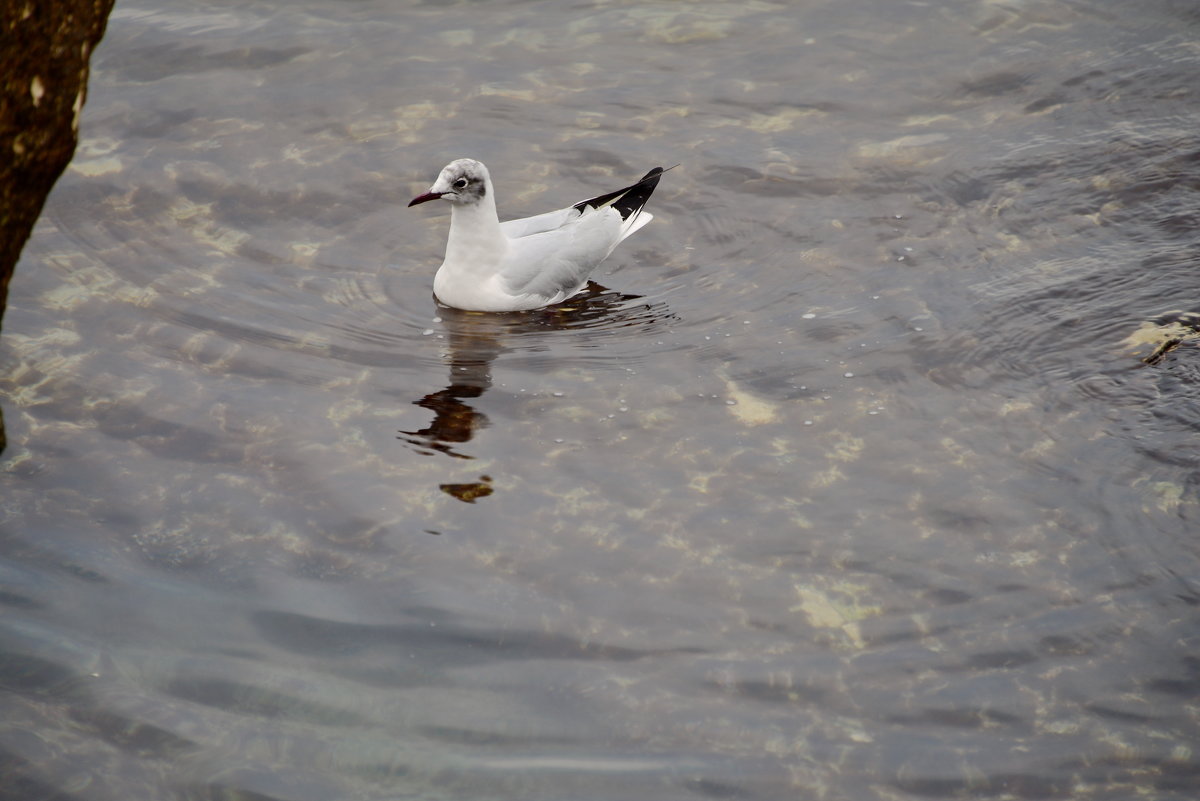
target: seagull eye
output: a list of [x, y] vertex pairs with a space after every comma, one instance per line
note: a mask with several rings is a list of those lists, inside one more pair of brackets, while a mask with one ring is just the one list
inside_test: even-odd
[[468, 181], [465, 177], [457, 179], [452, 185], [454, 189], [464, 189], [468, 186]]

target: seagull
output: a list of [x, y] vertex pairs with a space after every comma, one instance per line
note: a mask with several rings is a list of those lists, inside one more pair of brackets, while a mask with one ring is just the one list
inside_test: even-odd
[[651, 221], [652, 215], [643, 210], [664, 170], [657, 166], [631, 186], [548, 213], [500, 223], [492, 183], [484, 163], [463, 157], [445, 166], [429, 191], [414, 198], [408, 207], [442, 198], [451, 204], [451, 221], [445, 257], [434, 278], [434, 295], [446, 306], [472, 311], [503, 312], [537, 309], [566, 300], [584, 288], [593, 269], [610, 254], [618, 243]]

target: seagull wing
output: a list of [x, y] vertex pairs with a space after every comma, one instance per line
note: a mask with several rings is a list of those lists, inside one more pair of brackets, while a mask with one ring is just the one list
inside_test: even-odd
[[510, 239], [517, 239], [535, 234], [556, 230], [560, 228], [571, 220], [580, 216], [580, 211], [573, 207], [569, 207], [529, 217], [500, 223], [501, 231]]
[[513, 240], [500, 272], [506, 290], [515, 295], [534, 295], [556, 301], [571, 295], [585, 284], [590, 273], [612, 250], [622, 237], [623, 220], [618, 212], [611, 208], [590, 209], [581, 213], [573, 207], [565, 211], [573, 212], [573, 217], [556, 229], [535, 233]]
[[610, 207], [618, 211], [624, 223], [622, 230], [622, 240], [649, 222], [653, 216], [642, 210], [657, 185], [664, 169], [655, 167], [636, 183], [619, 190], [578, 202], [569, 207], [530, 217], [500, 223], [501, 231], [512, 240], [540, 233], [554, 231], [566, 225], [590, 209], [600, 209]]
[[665, 170], [656, 166], [637, 182], [625, 188], [577, 203], [572, 207], [584, 213], [588, 208], [597, 209], [611, 208], [618, 212], [623, 222], [618, 243], [651, 221], [653, 216], [643, 210]]

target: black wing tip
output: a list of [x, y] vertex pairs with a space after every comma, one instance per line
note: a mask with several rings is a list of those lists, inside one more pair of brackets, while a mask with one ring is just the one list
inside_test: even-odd
[[624, 219], [637, 212], [646, 204], [657, 185], [662, 174], [680, 165], [676, 164], [669, 168], [654, 167], [638, 181], [626, 187], [616, 191], [580, 202], [573, 207], [582, 212], [588, 206], [595, 208], [616, 199], [613, 204]]
[[660, 175], [681, 165], [678, 163], [667, 168], [659, 167], [655, 167], [648, 172], [643, 178], [642, 181], [655, 175]]
[[680, 164], [675, 164], [670, 167], [664, 168], [660, 166], [652, 168], [646, 175], [635, 184], [632, 186], [637, 186], [638, 185], [660, 177], [666, 172], [676, 168]]

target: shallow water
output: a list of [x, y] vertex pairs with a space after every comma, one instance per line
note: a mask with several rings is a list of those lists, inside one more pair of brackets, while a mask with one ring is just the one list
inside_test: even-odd
[[[1193, 798], [1200, 779], [1200, 605], [1198, 352], [1187, 339], [1152, 366], [1138, 326], [1194, 302], [1200, 184], [1200, 17], [1189, 3], [1043, 2], [563, 3], [195, 2], [120, 3], [95, 61], [81, 144], [19, 264], [0, 345], [0, 400], [7, 424], [0, 553], [0, 797], [17, 799], [774, 798]], [[467, 154], [489, 163], [503, 216], [524, 216], [591, 196], [678, 161], [650, 201], [656, 218], [600, 267], [594, 292], [555, 310], [484, 316], [439, 308], [430, 295], [449, 216], [443, 207], [403, 208], [449, 159]]]

